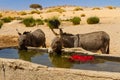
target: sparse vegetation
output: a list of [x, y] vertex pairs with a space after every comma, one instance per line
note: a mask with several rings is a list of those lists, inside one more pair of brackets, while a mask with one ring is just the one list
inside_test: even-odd
[[14, 17], [15, 20], [22, 20], [24, 18], [20, 17]]
[[90, 24], [95, 24], [99, 23], [100, 19], [97, 17], [90, 17], [87, 19], [87, 23]]
[[32, 27], [38, 25], [44, 25], [44, 21], [40, 19], [35, 19], [31, 17], [23, 19], [22, 23], [23, 21], [23, 25], [24, 23], [26, 27]]
[[111, 9], [116, 9], [116, 7], [110, 6], [106, 6], [106, 8]]
[[0, 19], [0, 29], [2, 27], [3, 23]]
[[85, 17], [86, 15], [85, 14], [81, 14], [81, 17]]
[[96, 7], [91, 10], [102, 10], [98, 7]]
[[1, 19], [2, 15], [0, 12], [0, 17]]
[[59, 12], [60, 13], [65, 12], [65, 10], [60, 8], [52, 8], [54, 9], [50, 9], [46, 12]]
[[79, 17], [75, 17], [72, 19], [71, 20], [74, 25], [76, 25], [80, 24], [81, 18]]
[[44, 24], [43, 20], [39, 19], [37, 19], [35, 21], [37, 26], [38, 25], [44, 25]]
[[23, 19], [22, 23], [23, 21], [23, 25], [24, 23], [26, 27], [32, 27], [36, 25], [35, 20], [34, 18], [31, 17]]
[[19, 12], [20, 15], [26, 15], [28, 14], [24, 11]]
[[11, 17], [5, 17], [1, 19], [4, 23], [7, 23], [12, 21], [14, 19]]
[[40, 9], [41, 11], [42, 7], [42, 6], [38, 4], [32, 4], [28, 7], [38, 10], [36, 9]]
[[42, 12], [33, 10], [32, 12], [31, 10], [31, 14], [35, 14], [33, 13], [39, 14]]
[[79, 7], [77, 7], [72, 11], [81, 11], [79, 10], [83, 11], [83, 8]]

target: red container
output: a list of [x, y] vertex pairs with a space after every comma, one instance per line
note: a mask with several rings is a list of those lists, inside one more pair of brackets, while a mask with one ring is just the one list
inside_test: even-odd
[[72, 55], [70, 58], [70, 60], [74, 61], [85, 62], [91, 61], [94, 60], [94, 56], [85, 55], [81, 55], [75, 54], [76, 55]]

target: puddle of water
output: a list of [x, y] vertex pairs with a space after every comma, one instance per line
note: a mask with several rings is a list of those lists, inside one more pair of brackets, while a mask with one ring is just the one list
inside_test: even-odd
[[31, 50], [26, 52], [27, 51], [20, 51], [16, 49], [8, 48], [10, 49], [4, 49], [0, 50], [0, 57], [3, 58], [17, 59], [21, 59], [27, 61], [29, 61], [35, 63], [49, 66], [53, 67], [66, 68], [80, 69], [87, 70], [103, 71], [118, 72], [120, 72], [120, 61], [115, 61], [109, 60], [98, 58], [95, 57], [95, 59], [91, 61], [85, 63], [83, 62], [77, 62], [69, 61], [71, 60], [67, 57], [64, 56], [71, 56], [67, 54], [68, 55], [61, 55], [63, 56], [57, 55], [49, 54], [45, 52], [35, 51]]

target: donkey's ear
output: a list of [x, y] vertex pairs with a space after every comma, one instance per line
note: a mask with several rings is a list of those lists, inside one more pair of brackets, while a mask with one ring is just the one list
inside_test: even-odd
[[16, 30], [19, 36], [20, 34], [21, 36], [21, 34], [18, 30], [17, 28]]
[[63, 33], [63, 31], [60, 27], [59, 31], [60, 30], [59, 34], [62, 35]]
[[20, 35], [22, 34], [18, 32], [18, 35]]

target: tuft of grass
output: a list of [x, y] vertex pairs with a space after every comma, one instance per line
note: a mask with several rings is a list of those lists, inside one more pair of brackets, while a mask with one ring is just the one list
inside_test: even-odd
[[54, 9], [50, 9], [46, 12], [59, 12], [60, 13], [65, 12], [65, 10], [61, 8], [52, 8]]
[[99, 23], [100, 19], [99, 18], [95, 16], [96, 17], [90, 17], [87, 19], [87, 23], [90, 24], [95, 24]]
[[83, 11], [83, 8], [79, 7], [77, 7], [72, 11]]
[[0, 29], [2, 27], [3, 23], [0, 19]]
[[22, 20], [24, 18], [20, 17], [14, 17], [15, 20]]
[[81, 14], [81, 17], [85, 17], [86, 15], [85, 14]]
[[31, 17], [23, 19], [23, 21], [22, 21], [25, 26], [28, 27], [32, 27], [36, 25], [35, 20], [34, 18]]
[[33, 14], [37, 13], [35, 14], [40, 14], [42, 12], [34, 10], [29, 13]]
[[3, 17], [3, 16], [0, 12], [0, 18]]
[[79, 17], [75, 17], [72, 19], [71, 20], [74, 25], [76, 25], [80, 24], [81, 18]]
[[40, 19], [36, 19], [35, 21], [36, 25], [44, 25], [44, 21]]
[[98, 7], [96, 7], [91, 10], [102, 10]]
[[7, 23], [12, 21], [14, 19], [11, 17], [5, 17], [1, 19], [4, 23]]
[[23, 15], [27, 15], [27, 13], [23, 11], [22, 11], [17, 14]]
[[106, 6], [106, 8], [111, 9], [116, 9], [116, 7], [110, 6]]

